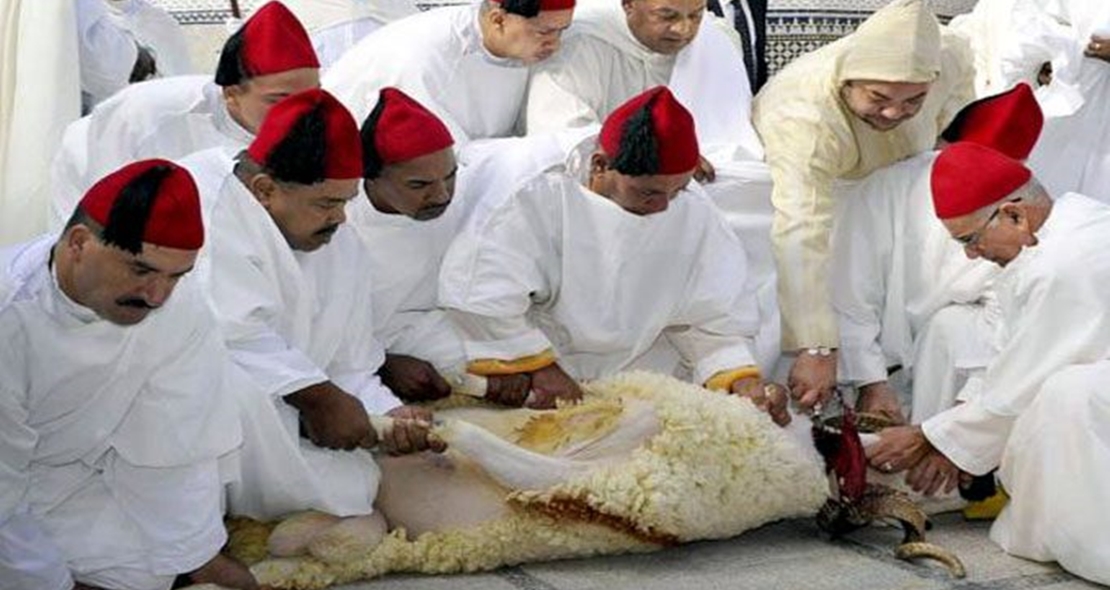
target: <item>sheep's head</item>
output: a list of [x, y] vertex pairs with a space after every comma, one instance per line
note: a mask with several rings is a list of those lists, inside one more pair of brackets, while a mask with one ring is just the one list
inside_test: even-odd
[[834, 472], [836, 487], [835, 493], [843, 502], [856, 503], [862, 498], [867, 486], [866, 477], [867, 464], [863, 446], [857, 427], [857, 418], [855, 412], [845, 405], [843, 415], [814, 420], [813, 433], [815, 445], [826, 462], [826, 472]]

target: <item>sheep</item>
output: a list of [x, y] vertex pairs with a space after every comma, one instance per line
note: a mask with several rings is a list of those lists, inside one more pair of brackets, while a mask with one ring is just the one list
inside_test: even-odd
[[312, 590], [395, 572], [446, 573], [479, 571], [526, 562], [627, 552], [643, 552], [694, 540], [728, 538], [776, 519], [813, 515], [826, 500], [828, 487], [819, 459], [745, 399], [713, 392], [663, 375], [631, 371], [586, 384], [583, 403], [548, 411], [493, 409], [455, 400], [436, 413], [441, 422], [434, 431], [451, 446], [445, 455], [379, 456], [383, 474], [377, 505], [392, 530], [387, 533], [379, 517], [353, 525], [365, 543], [353, 552], [349, 542], [336, 554], [315, 540], [314, 535], [328, 535], [334, 526], [325, 516], [299, 516], [312, 529], [299, 547], [274, 554], [266, 546], [297, 546], [272, 525], [238, 520], [230, 524], [230, 553], [249, 563], [259, 582], [274, 588]]

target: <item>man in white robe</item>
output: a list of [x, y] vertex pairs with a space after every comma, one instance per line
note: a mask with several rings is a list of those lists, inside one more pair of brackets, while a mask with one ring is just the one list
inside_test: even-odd
[[[201, 194], [211, 221], [212, 242], [204, 278], [228, 347], [236, 364], [248, 373], [257, 387], [237, 397], [245, 415], [242, 484], [231, 487], [230, 512], [267, 520], [300, 510], [313, 509], [343, 517], [372, 514], [379, 472], [368, 450], [381, 441], [390, 451], [403, 452], [428, 448], [427, 423], [403, 418], [431, 416], [403, 406], [376, 376], [385, 353], [373, 334], [370, 273], [361, 241], [345, 222], [345, 205], [356, 196], [362, 169], [358, 128], [348, 112], [330, 95], [316, 88], [289, 97], [274, 105], [249, 148], [223, 168], [211, 164], [219, 158], [188, 158], [182, 163], [209, 180], [200, 182], [200, 187], [216, 187], [217, 193]], [[389, 432], [379, 433], [371, 426], [370, 415], [389, 414], [399, 419]]]
[[1029, 158], [1029, 165], [1052, 195], [1076, 192], [1110, 204], [1110, 118], [1105, 109], [1110, 93], [1110, 4], [1096, 0], [1057, 0], [1050, 2], [1023, 0], [1010, 16], [1011, 41], [1000, 51], [1002, 64], [1017, 77], [1024, 79], [1036, 76], [1045, 63], [1050, 64], [1051, 76], [1049, 83], [1037, 91], [1047, 118], [1040, 145]]
[[284, 0], [285, 4], [291, 9], [308, 31], [322, 68], [324, 72], [352, 47], [366, 36], [387, 23], [420, 13], [414, 0]]
[[526, 124], [529, 135], [600, 123], [617, 105], [655, 85], [666, 85], [692, 113], [703, 158], [695, 175], [711, 198], [724, 212], [727, 220], [747, 248], [750, 289], [759, 295], [761, 325], [757, 354], [761, 365], [773, 366], [779, 357], [778, 331], [780, 322], [775, 299], [775, 276], [769, 236], [772, 213], [769, 201], [771, 187], [769, 172], [763, 160], [763, 147], [751, 123], [751, 93], [740, 40], [724, 21], [707, 14], [705, 0], [590, 0], [577, 7], [573, 28], [567, 33], [561, 52], [536, 68], [531, 78], [526, 109]]
[[86, 193], [62, 235], [46, 235], [0, 252], [0, 371], [5, 376], [0, 386], [0, 579], [9, 590], [64, 590], [93, 587], [115, 590], [168, 590], [178, 575], [188, 574], [193, 583], [211, 582], [242, 590], [259, 588], [245, 567], [219, 553], [226, 540], [221, 503], [226, 478], [234, 476], [234, 452], [242, 440], [238, 415], [230, 400], [234, 374], [211, 313], [189, 273], [205, 238], [196, 188], [187, 172], [166, 160], [150, 160], [133, 163], [104, 178]]
[[527, 374], [538, 405], [579, 394], [573, 380], [595, 379], [630, 367], [672, 371], [656, 345], [661, 339], [681, 356], [696, 383], [750, 397], [781, 423], [789, 422], [782, 389], [764, 386], [753, 350], [759, 320], [752, 294], [745, 292], [745, 261], [743, 248], [707, 196], [691, 181], [699, 152], [692, 118], [667, 89], [659, 86], [629, 100], [608, 117], [596, 141], [586, 142], [568, 169], [545, 173], [524, 184], [512, 197], [497, 205], [482, 222], [469, 227], [451, 247], [441, 269], [440, 303], [451, 310], [463, 334], [469, 372], [481, 375]]
[[195, 73], [190, 62], [186, 41], [180, 25], [164, 10], [144, 0], [78, 0], [77, 5], [79, 52], [81, 67], [81, 83], [86, 111], [130, 84], [152, 78], [185, 75]]
[[452, 392], [446, 377], [460, 372], [464, 363], [461, 339], [437, 302], [439, 267], [448, 246], [462, 227], [471, 209], [454, 196], [459, 169], [450, 132], [434, 114], [396, 88], [382, 89], [378, 103], [362, 125], [363, 195], [349, 206], [350, 224], [367, 246], [373, 285], [370, 295], [373, 304], [375, 335], [385, 348], [385, 360], [379, 373], [384, 383], [402, 399], [416, 401], [443, 398]]
[[575, 0], [484, 0], [473, 4], [436, 9], [392, 23], [373, 33], [348, 51], [325, 75], [322, 85], [336, 95], [361, 122], [377, 102], [379, 90], [388, 86], [400, 89], [434, 112], [446, 125], [457, 142], [464, 144], [470, 140], [514, 135], [523, 106], [530, 65], [551, 57], [559, 48], [561, 35], [571, 22]]
[[753, 120], [763, 142], [774, 185], [771, 201], [776, 211], [771, 234], [778, 271], [778, 296], [783, 328], [782, 351], [797, 355], [789, 374], [791, 393], [804, 409], [825, 401], [835, 388], [839, 333], [830, 293], [831, 232], [833, 225], [838, 179], [859, 179], [879, 168], [932, 148], [941, 131], [972, 97], [971, 56], [964, 40], [941, 30], [929, 7], [920, 0], [895, 0], [869, 17], [854, 33], [795, 60], [768, 82], [753, 102]]
[[[993, 355], [991, 337], [997, 316], [996, 297], [988, 286], [999, 267], [980, 259], [968, 259], [933, 214], [928, 176], [937, 152], [929, 151], [873, 173], [857, 187], [858, 197], [844, 200], [838, 213], [833, 242], [832, 299], [840, 320], [839, 379], [857, 386], [861, 398], [876, 395], [875, 390], [891, 389], [887, 369], [895, 366], [912, 373], [912, 421], [918, 423], [951, 406], [964, 383], [981, 371]], [[1034, 147], [1044, 120], [1031, 88], [1022, 83], [1010, 91], [974, 102], [963, 109], [942, 135], [944, 142], [969, 141], [990, 147], [1020, 161], [1025, 159]], [[870, 410], [901, 420], [900, 407], [871, 405]], [[897, 402], [900, 397], [891, 391], [880, 398]], [[976, 386], [973, 381], [964, 395], [970, 395]]]
[[1108, 519], [1105, 507], [1106, 464], [1109, 459], [1105, 370], [1110, 354], [1110, 307], [1105, 298], [1110, 289], [1110, 254], [1105, 245], [1110, 226], [1110, 206], [1072, 192], [1053, 201], [1024, 165], [977, 144], [956, 143], [942, 151], [933, 166], [931, 182], [936, 212], [952, 236], [964, 245], [968, 257], [982, 257], [1004, 268], [997, 281], [1004, 326], [1001, 350], [989, 366], [980, 395], [932, 417], [921, 425], [886, 429], [868, 452], [872, 464], [890, 471], [910, 469], [910, 477], [926, 488], [951, 487], [958, 471], [980, 475], [1000, 466], [999, 478], [1012, 499], [992, 528], [991, 536], [1007, 553], [1038, 560], [1056, 560], [1079, 575], [1104, 583], [1110, 582]]
[[270, 2], [257, 12], [225, 43], [214, 81], [207, 76], [183, 76], [130, 86], [99, 105], [90, 115], [75, 122], [67, 129], [53, 164], [53, 193], [51, 199], [50, 225], [57, 228], [64, 224], [75, 203], [96, 178], [129, 161], [152, 157], [177, 158], [211, 147], [226, 146], [234, 154], [248, 144], [266, 112], [273, 103], [290, 94], [319, 86], [318, 62], [305, 31], [293, 15], [280, 2]]

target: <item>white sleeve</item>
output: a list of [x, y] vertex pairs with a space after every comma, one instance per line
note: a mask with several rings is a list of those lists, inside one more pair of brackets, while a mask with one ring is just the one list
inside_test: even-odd
[[976, 475], [988, 473], [1000, 463], [1015, 417], [996, 414], [983, 407], [980, 397], [953, 407], [923, 422], [921, 426], [925, 436], [933, 446], [964, 471]]
[[27, 411], [19, 396], [10, 390], [0, 387], [0, 586], [5, 590], [69, 589], [73, 583], [61, 552], [36, 520], [26, 513], [26, 496], [30, 484], [28, 476], [29, 465], [38, 437], [34, 430], [27, 426]]
[[886, 361], [880, 342], [893, 243], [890, 199], [909, 197], [904, 194], [895, 194], [880, 189], [888, 188], [887, 183], [877, 182], [866, 194], [850, 195], [838, 212], [833, 239], [833, 251], [830, 270], [832, 302], [837, 313], [840, 332], [839, 379], [861, 385], [887, 380]]
[[132, 34], [116, 22], [111, 16], [103, 0], [77, 0], [77, 13], [79, 54], [82, 90], [90, 94], [97, 101], [104, 99], [127, 86], [138, 55], [138, 47]]
[[54, 542], [48, 537], [40, 524], [28, 514], [18, 514], [7, 519], [0, 527], [0, 585], [5, 590], [70, 590], [74, 583], [63, 556]]
[[747, 266], [746, 255], [741, 244], [719, 215], [712, 215], [702, 239], [699, 264], [693, 274], [681, 307], [664, 334], [686, 361], [693, 365], [693, 378], [696, 383], [704, 383], [717, 373], [758, 364], [754, 355], [756, 335], [760, 324], [756, 293], [747, 287]]
[[527, 316], [533, 305], [545, 302], [554, 291], [551, 273], [558, 272], [559, 264], [551, 236], [561, 233], [536, 223], [537, 213], [528, 203], [535, 201], [560, 204], [562, 196], [556, 193], [543, 194], [541, 200], [522, 191], [496, 209], [483, 224], [464, 230], [448, 250], [441, 268], [439, 291], [440, 304], [449, 310], [462, 338], [467, 360], [494, 359], [508, 361], [541, 353], [553, 347], [541, 330], [531, 324]]
[[559, 52], [535, 68], [530, 78], [524, 116], [525, 133], [531, 135], [601, 123], [606, 113], [599, 112], [604, 106], [593, 96], [606, 90], [601, 87], [607, 78], [597, 52], [589, 51], [588, 45], [580, 39], [567, 39]]

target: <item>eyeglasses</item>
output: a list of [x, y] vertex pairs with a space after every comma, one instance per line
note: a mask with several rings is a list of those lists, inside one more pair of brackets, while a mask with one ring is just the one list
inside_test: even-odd
[[[972, 248], [976, 246], [982, 238], [983, 234], [987, 228], [997, 217], [1001, 211], [1002, 204], [992, 212], [992, 213], [982, 225], [976, 231], [960, 236], [953, 237], [963, 248]], [[1011, 199], [1008, 203], [1018, 202], [1022, 199]]]

